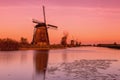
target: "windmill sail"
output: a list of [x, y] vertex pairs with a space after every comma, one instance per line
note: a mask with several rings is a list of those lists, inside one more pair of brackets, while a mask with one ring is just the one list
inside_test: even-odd
[[47, 42], [48, 46], [50, 44], [49, 41], [48, 30], [47, 31], [46, 21], [45, 8], [43, 5], [43, 13], [45, 26], [46, 30], [45, 28], [46, 32]]
[[43, 6], [43, 12], [44, 22], [46, 25], [46, 19], [45, 10], [45, 6]]
[[33, 19], [33, 23], [36, 23], [35, 27], [36, 29], [33, 36], [33, 42], [32, 40], [33, 44], [44, 45], [49, 45], [50, 44], [49, 41], [48, 31], [48, 27], [47, 26], [54, 28], [56, 28], [58, 27], [50, 24], [46, 24], [46, 17], [45, 12], [45, 8], [43, 5], [43, 12], [44, 22], [40, 22], [40, 21]]

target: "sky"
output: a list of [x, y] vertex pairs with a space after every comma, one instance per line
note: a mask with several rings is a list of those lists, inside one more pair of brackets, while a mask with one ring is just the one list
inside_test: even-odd
[[42, 6], [43, 5], [45, 5], [46, 9], [47, 23], [49, 23], [58, 26], [58, 29], [56, 30], [52, 29], [48, 29], [50, 40], [51, 43], [60, 43], [61, 37], [62, 37], [64, 32], [66, 32], [69, 34], [68, 38], [68, 42], [72, 39], [79, 41], [85, 44], [104, 43], [113, 43], [115, 42], [120, 43], [120, 17], [120, 0], [0, 0], [0, 38], [7, 38], [5, 37], [11, 38], [16, 40], [20, 40], [21, 37], [23, 37], [27, 38], [30, 43], [32, 40], [33, 34], [33, 30], [35, 25], [36, 24], [32, 23], [32, 19], [36, 19], [40, 21], [43, 21]]

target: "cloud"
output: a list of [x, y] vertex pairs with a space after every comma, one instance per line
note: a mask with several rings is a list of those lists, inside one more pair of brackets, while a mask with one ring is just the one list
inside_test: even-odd
[[120, 8], [120, 4], [119, 6], [120, 2], [120, 0], [0, 0], [0, 6], [29, 6], [27, 5], [41, 6], [43, 4], [51, 6], [55, 6], [53, 7], [58, 6], [64, 6], [65, 7], [73, 6], [77, 7], [75, 6], [80, 7], [94, 7], [109, 8]]
[[75, 6], [86, 7], [102, 7], [105, 8], [103, 7], [112, 8], [120, 8], [120, 4], [119, 6], [120, 2], [120, 0], [58, 0], [60, 1], [56, 0], [49, 0], [45, 2], [51, 5], [62, 6], [69, 6], [67, 7], [71, 6]]
[[27, 5], [25, 6], [30, 5], [40, 5], [42, 3], [41, 0], [0, 0], [0, 6], [24, 6]]

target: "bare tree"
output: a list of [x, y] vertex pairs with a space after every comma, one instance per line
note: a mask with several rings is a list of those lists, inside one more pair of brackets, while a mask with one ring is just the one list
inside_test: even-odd
[[63, 33], [64, 35], [61, 40], [61, 45], [67, 46], [67, 44], [68, 32], [65, 32]]

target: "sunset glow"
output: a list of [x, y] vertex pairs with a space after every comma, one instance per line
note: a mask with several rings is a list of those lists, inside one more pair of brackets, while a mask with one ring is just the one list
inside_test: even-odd
[[47, 24], [48, 23], [59, 26], [58, 27], [58, 30], [50, 29], [49, 30], [50, 43], [59, 43], [63, 34], [64, 30], [65, 31], [69, 33], [69, 40], [72, 39], [74, 39], [82, 42], [83, 43], [111, 43], [115, 42], [120, 43], [120, 4], [120, 0], [47, 0], [43, 1], [37, 0], [12, 0], [0, 0], [0, 38], [4, 38], [8, 37], [13, 39], [20, 40], [20, 37], [24, 37], [28, 39], [30, 43], [32, 40], [33, 34], [33, 30], [35, 25], [36, 24], [32, 23], [32, 19], [36, 19], [42, 21], [43, 21], [42, 6], [43, 5], [47, 6], [46, 7]]

